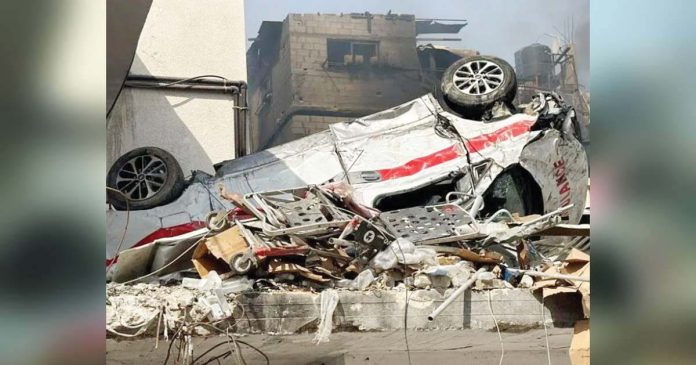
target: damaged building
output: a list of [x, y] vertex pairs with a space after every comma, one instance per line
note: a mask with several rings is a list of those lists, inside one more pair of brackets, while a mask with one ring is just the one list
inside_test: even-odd
[[265, 148], [324, 130], [331, 124], [376, 112], [416, 97], [424, 92], [419, 81], [419, 65], [415, 47], [415, 17], [354, 14], [290, 14], [283, 22], [263, 22], [258, 36], [247, 52], [247, 63], [251, 80], [249, 102], [253, 110], [251, 115], [252, 135], [260, 149]]
[[[433, 90], [433, 82], [454, 60], [451, 53], [444, 47], [423, 47], [424, 54], [419, 55], [421, 48], [416, 48], [418, 34], [457, 33], [466, 24], [444, 24], [428, 20], [418, 20], [412, 15], [352, 13], [348, 14], [289, 14], [282, 22], [264, 21], [247, 53], [251, 136], [254, 150], [264, 149], [327, 129], [329, 124], [349, 120], [398, 105]], [[428, 82], [423, 82], [422, 69], [424, 63], [429, 77]], [[455, 58], [476, 52], [458, 52]]]

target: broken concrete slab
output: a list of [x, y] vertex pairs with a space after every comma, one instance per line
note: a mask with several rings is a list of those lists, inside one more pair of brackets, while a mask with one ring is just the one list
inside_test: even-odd
[[[231, 307], [235, 303], [235, 332], [240, 333], [258, 333], [291, 334], [316, 331], [319, 322], [320, 310], [319, 294], [305, 291], [275, 291], [271, 292], [250, 292], [227, 296]], [[338, 290], [339, 301], [334, 314], [334, 332], [349, 331], [369, 332], [403, 329], [407, 295], [404, 290], [385, 290], [363, 291]], [[426, 330], [449, 330], [478, 329], [495, 330], [495, 324], [490, 314], [488, 291], [469, 291], [447, 308], [433, 321], [428, 321], [427, 315], [447, 298], [435, 290], [408, 291], [408, 312], [407, 325], [409, 329]], [[183, 288], [160, 287], [154, 284], [140, 284], [132, 287], [125, 286], [111, 287], [108, 297], [107, 313], [118, 311], [120, 316], [130, 316], [124, 311], [143, 312], [152, 316], [161, 305], [169, 307], [171, 316], [183, 318], [183, 308], [193, 303], [194, 312], [203, 317], [204, 308], [196, 306], [195, 291]], [[516, 289], [496, 289], [490, 291], [490, 302], [499, 326], [504, 330], [524, 331], [543, 327], [541, 297], [528, 290]], [[582, 309], [573, 298], [557, 295], [545, 299], [543, 317], [548, 327], [569, 327], [583, 317]], [[107, 315], [107, 325], [117, 330], [127, 331], [118, 320], [116, 314]], [[153, 336], [155, 328], [150, 328], [146, 335]]]

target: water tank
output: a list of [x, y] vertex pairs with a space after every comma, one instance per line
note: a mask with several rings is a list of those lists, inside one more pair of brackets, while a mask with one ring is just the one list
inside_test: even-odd
[[553, 74], [554, 70], [553, 57], [551, 53], [551, 49], [547, 46], [538, 43], [534, 43], [515, 52], [515, 66], [517, 78], [520, 80], [548, 80]]

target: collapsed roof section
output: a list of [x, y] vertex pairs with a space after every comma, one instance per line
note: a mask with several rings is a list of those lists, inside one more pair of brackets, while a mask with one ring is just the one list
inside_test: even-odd
[[416, 34], [453, 34], [460, 33], [458, 32], [469, 23], [460, 23], [445, 23], [439, 22], [435, 20], [429, 19], [425, 19], [421, 20], [416, 20]]

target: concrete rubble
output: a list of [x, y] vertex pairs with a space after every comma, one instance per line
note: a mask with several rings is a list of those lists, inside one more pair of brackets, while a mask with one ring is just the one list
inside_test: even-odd
[[[234, 309], [232, 316], [223, 321], [207, 321], [208, 311], [200, 300], [201, 293], [192, 289], [169, 287], [154, 283], [129, 286], [109, 284], [107, 290], [109, 301], [107, 305], [107, 338], [123, 339], [120, 334], [135, 333], [145, 322], [147, 329], [136, 338], [156, 338], [158, 314], [163, 311], [159, 337], [164, 338], [166, 332], [170, 340], [185, 321], [199, 324], [190, 326], [193, 335], [200, 336], [219, 334], [218, 329], [233, 328], [235, 333], [242, 335], [259, 334], [290, 335], [304, 333], [316, 334], [321, 324], [321, 293], [306, 291], [254, 291], [227, 295], [226, 299]], [[584, 317], [575, 297], [561, 295], [546, 299], [542, 316], [539, 295], [528, 290], [512, 289], [473, 290], [463, 297], [458, 299], [432, 322], [426, 316], [450, 294], [442, 294], [434, 289], [426, 290], [416, 289], [408, 291], [408, 328], [422, 330], [460, 330], [464, 329], [495, 330], [495, 324], [488, 307], [489, 298], [499, 326], [520, 331], [542, 328], [565, 328], [572, 327], [575, 321]], [[335, 290], [338, 299], [333, 315], [333, 331], [363, 332], [388, 331], [404, 328], [404, 315], [407, 291], [403, 288], [388, 289], [370, 289], [363, 291], [340, 289]]]

